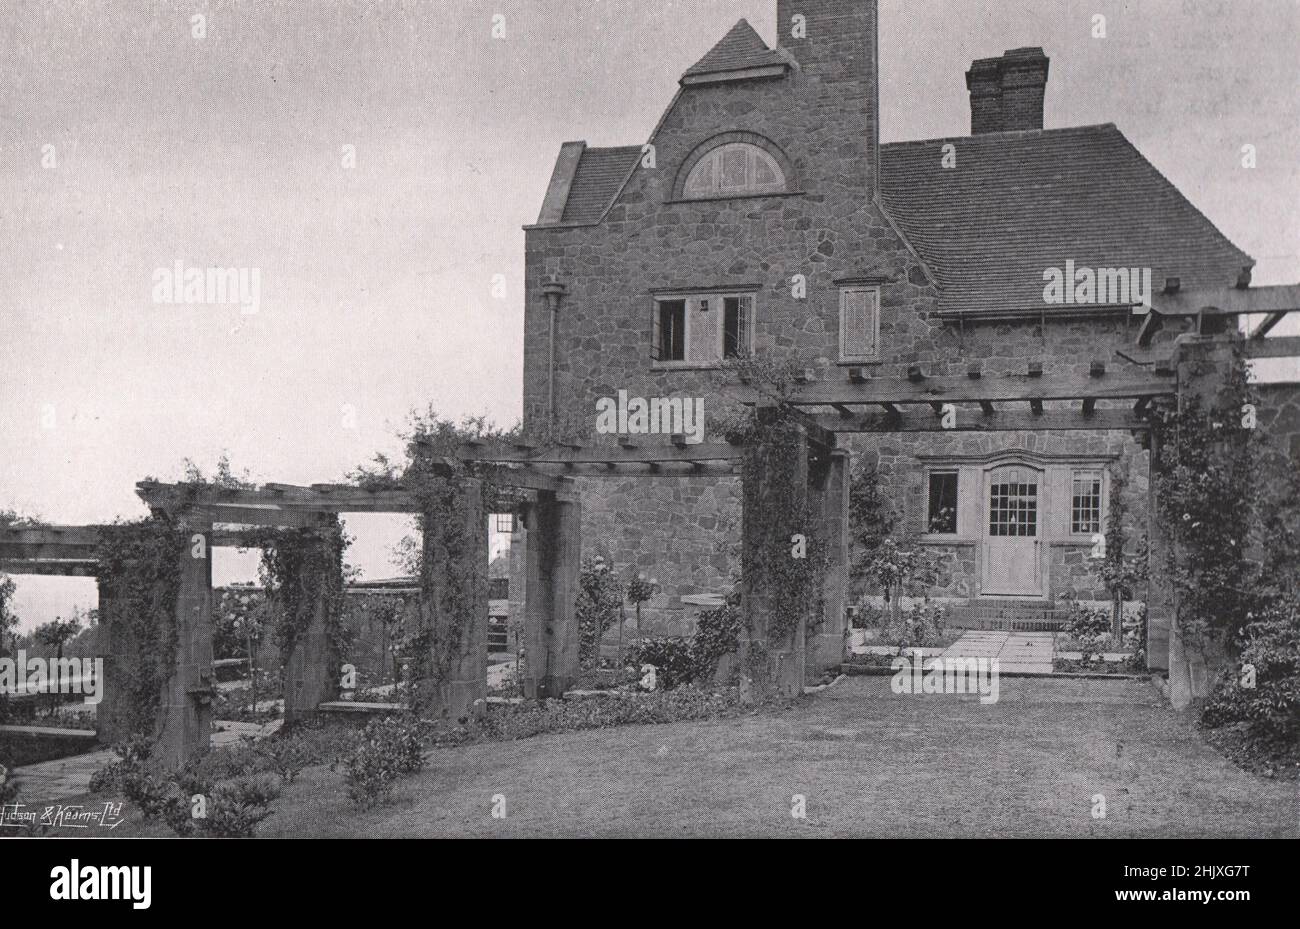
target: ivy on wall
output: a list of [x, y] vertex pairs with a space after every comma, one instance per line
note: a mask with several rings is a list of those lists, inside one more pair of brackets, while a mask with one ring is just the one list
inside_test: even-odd
[[[752, 670], [766, 662], [771, 644], [783, 642], [797, 629], [801, 618], [807, 618], [809, 632], [821, 622], [824, 578], [829, 564], [829, 552], [819, 518], [808, 503], [808, 488], [799, 484], [807, 471], [799, 457], [808, 453], [791, 399], [798, 388], [800, 371], [794, 364], [763, 357], [736, 359], [725, 366], [724, 377], [734, 376], [758, 393], [764, 406], [722, 414], [714, 425], [729, 441], [750, 446], [741, 466], [748, 512], [762, 515], [758, 525], [744, 527], [749, 543], [741, 551], [741, 580], [745, 588], [759, 592], [766, 616], [766, 636], [751, 638], [749, 661]], [[756, 631], [754, 615], [743, 617], [752, 637]]]
[[323, 601], [325, 609], [325, 626], [332, 650], [340, 663], [345, 661], [351, 644], [349, 629], [342, 621], [344, 601], [344, 552], [351, 540], [335, 519], [316, 527], [288, 528], [261, 528], [245, 531], [241, 540], [245, 547], [262, 549], [259, 573], [270, 607], [273, 640], [283, 658], [287, 658], [294, 646], [311, 624], [319, 603]]
[[97, 576], [106, 596], [100, 606], [101, 622], [111, 629], [114, 642], [114, 663], [112, 671], [119, 696], [117, 706], [123, 738], [153, 736], [163, 688], [174, 671], [178, 643], [176, 613], [181, 580], [181, 561], [189, 547], [189, 533], [176, 522], [160, 515], [139, 521], [112, 524], [101, 529], [97, 551]]
[[[1195, 396], [1185, 396], [1177, 409], [1159, 409], [1155, 419], [1159, 450], [1154, 476], [1158, 494], [1158, 515], [1180, 554], [1171, 554], [1166, 571], [1176, 593], [1179, 629], [1193, 642], [1232, 641], [1247, 623], [1256, 599], [1257, 566], [1248, 556], [1249, 535], [1256, 516], [1259, 490], [1257, 445], [1260, 438], [1246, 409], [1259, 403], [1248, 383], [1247, 361], [1240, 344], [1236, 344], [1222, 386], [1208, 403]], [[1215, 375], [1211, 361], [1203, 361], [1193, 375]]]

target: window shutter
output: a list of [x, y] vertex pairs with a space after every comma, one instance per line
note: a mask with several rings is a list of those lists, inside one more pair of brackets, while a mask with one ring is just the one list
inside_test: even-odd
[[841, 316], [841, 355], [845, 358], [866, 358], [876, 355], [875, 336], [876, 306], [876, 295], [874, 291], [865, 289], [854, 289], [842, 291]]

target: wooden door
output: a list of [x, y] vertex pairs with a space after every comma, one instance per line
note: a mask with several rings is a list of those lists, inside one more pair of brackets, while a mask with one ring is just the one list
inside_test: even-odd
[[1041, 566], [1042, 526], [1041, 490], [1043, 486], [1043, 472], [1025, 465], [1010, 465], [994, 468], [987, 472], [982, 594], [994, 596], [1041, 596], [1043, 575]]

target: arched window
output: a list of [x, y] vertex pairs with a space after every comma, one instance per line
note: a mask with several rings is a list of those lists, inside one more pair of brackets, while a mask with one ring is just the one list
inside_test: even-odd
[[736, 142], [722, 145], [707, 152], [691, 169], [684, 188], [684, 197], [689, 198], [719, 197], [779, 192], [785, 190], [785, 177], [775, 158], [762, 148], [748, 143]]

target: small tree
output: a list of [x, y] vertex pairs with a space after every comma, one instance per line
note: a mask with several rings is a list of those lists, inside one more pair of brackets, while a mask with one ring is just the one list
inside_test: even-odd
[[892, 537], [896, 526], [896, 517], [880, 487], [878, 471], [871, 464], [856, 468], [851, 478], [849, 493], [850, 529], [855, 551], [850, 571], [853, 580], [881, 589], [886, 603], [887, 625], [901, 622], [901, 599], [904, 592], [915, 585], [932, 583], [934, 579], [934, 564], [928, 553], [918, 544], [901, 543]]
[[641, 639], [641, 604], [647, 602], [652, 599], [655, 590], [658, 586], [658, 581], [653, 578], [647, 578], [644, 573], [639, 573], [628, 583], [627, 594], [627, 601], [633, 603], [635, 608], [636, 638]]
[[598, 663], [601, 638], [607, 629], [617, 620], [624, 596], [623, 587], [612, 567], [603, 556], [599, 555], [582, 560], [579, 592], [575, 610], [579, 628], [579, 648], [580, 660], [584, 667], [596, 667]]
[[58, 695], [61, 685], [61, 663], [65, 644], [77, 635], [81, 628], [80, 620], [75, 617], [66, 620], [59, 618], [36, 627], [33, 634], [37, 642], [56, 648], [54, 692], [51, 702], [51, 715], [53, 715], [59, 701]]
[[1104, 536], [1104, 551], [1098, 573], [1111, 594], [1112, 600], [1111, 630], [1117, 642], [1123, 640], [1122, 617], [1122, 603], [1133, 598], [1139, 585], [1147, 581], [1148, 537], [1143, 533], [1134, 551], [1126, 551], [1126, 534], [1124, 519], [1127, 510], [1122, 494], [1127, 483], [1121, 473], [1113, 472], [1111, 476], [1110, 504]]

